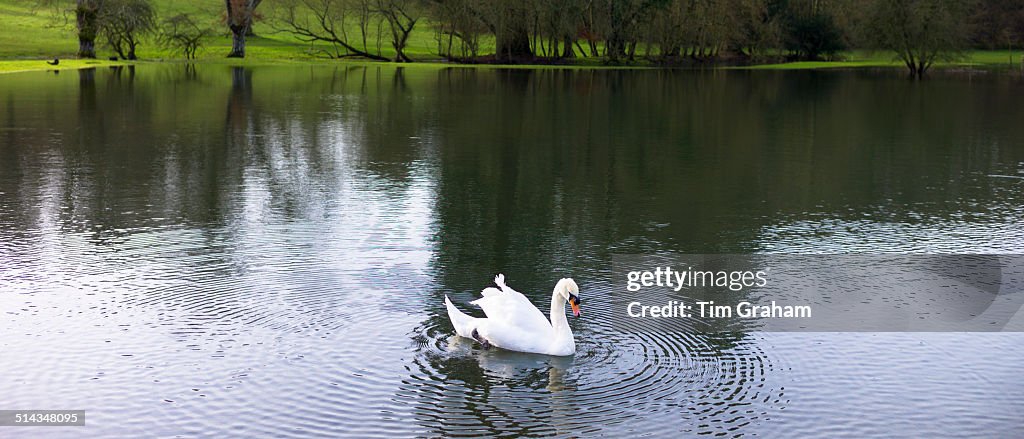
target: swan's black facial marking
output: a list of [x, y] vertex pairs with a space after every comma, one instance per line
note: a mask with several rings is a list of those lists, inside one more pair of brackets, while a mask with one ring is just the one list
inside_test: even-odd
[[480, 335], [477, 329], [474, 329], [471, 335], [473, 339], [474, 339], [479, 342], [484, 349], [489, 349], [492, 345], [485, 339]]
[[568, 300], [571, 306], [574, 317], [579, 317], [581, 314], [580, 310], [580, 306], [581, 302], [578, 295], [570, 293]]

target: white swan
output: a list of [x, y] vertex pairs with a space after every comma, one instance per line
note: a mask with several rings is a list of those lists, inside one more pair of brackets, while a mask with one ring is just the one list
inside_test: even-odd
[[494, 280], [499, 288], [488, 287], [482, 291], [483, 298], [470, 302], [482, 308], [487, 318], [477, 318], [467, 315], [456, 308], [446, 295], [445, 302], [449, 317], [458, 335], [477, 340], [485, 347], [494, 346], [509, 350], [558, 356], [567, 356], [575, 353], [575, 343], [565, 315], [565, 301], [569, 302], [576, 317], [580, 315], [579, 287], [571, 278], [560, 279], [553, 290], [550, 311], [550, 322], [525, 296], [505, 285], [503, 274], [498, 274]]

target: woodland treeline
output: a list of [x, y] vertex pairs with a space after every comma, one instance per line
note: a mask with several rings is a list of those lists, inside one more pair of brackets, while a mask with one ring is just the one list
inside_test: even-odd
[[[483, 34], [496, 37], [495, 57], [508, 60], [536, 58], [571, 58], [575, 56], [603, 57], [612, 62], [629, 62], [641, 58], [668, 62], [674, 59], [714, 60], [726, 57], [756, 58], [782, 55], [790, 59], [813, 60], [831, 58], [846, 49], [907, 49], [927, 60], [933, 52], [972, 48], [1019, 48], [1024, 40], [1024, 0], [517, 0], [437, 0], [428, 12], [440, 35], [439, 54], [457, 59], [481, 57], [479, 40]], [[321, 3], [325, 0], [299, 0]]]
[[[234, 40], [229, 56], [245, 57], [245, 38], [252, 33], [254, 23], [309, 42], [327, 57], [353, 57], [410, 62], [414, 59], [407, 53], [412, 34], [430, 34], [433, 55], [455, 62], [570, 62], [575, 58], [595, 58], [612, 65], [644, 62], [666, 64], [832, 59], [850, 48], [893, 51], [914, 75], [921, 75], [935, 62], [954, 59], [968, 49], [1014, 49], [1024, 46], [1024, 0], [270, 0], [257, 12], [263, 0], [224, 0], [221, 32], [229, 31]], [[181, 41], [192, 41], [192, 46], [179, 44], [188, 56], [209, 32], [186, 14], [157, 20], [150, 0], [76, 0], [75, 9], [82, 57], [95, 56], [94, 39], [102, 37], [113, 47], [125, 46], [133, 58], [136, 34], [154, 33], [170, 46]], [[175, 33], [165, 30], [177, 24]]]

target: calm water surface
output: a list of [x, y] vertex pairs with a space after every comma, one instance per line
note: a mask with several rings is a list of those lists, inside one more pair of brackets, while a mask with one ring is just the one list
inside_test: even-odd
[[[79, 72], [8, 74], [0, 82], [0, 409], [86, 409], [88, 427], [3, 430], [4, 437], [149, 436], [605, 435], [824, 436], [1016, 436], [1022, 431], [1024, 338], [1020, 333], [724, 333], [626, 334], [612, 330], [609, 292], [612, 255], [624, 253], [854, 253], [859, 252], [1024, 253], [1024, 83], [1018, 76], [941, 76], [917, 83], [878, 72], [724, 72], [493, 70], [374, 66], [252, 68], [144, 66]], [[585, 297], [583, 318], [571, 321], [579, 353], [564, 359], [489, 351], [453, 337], [442, 303], [444, 293], [465, 304], [499, 272], [538, 303], [545, 303], [557, 278], [573, 276]]]

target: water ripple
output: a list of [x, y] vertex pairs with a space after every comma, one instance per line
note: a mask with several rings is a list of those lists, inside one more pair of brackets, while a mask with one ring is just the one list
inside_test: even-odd
[[[446, 318], [430, 318], [413, 331], [418, 360], [396, 396], [397, 401], [414, 406], [420, 423], [436, 435], [508, 434], [508, 424], [519, 425], [518, 435], [569, 435], [629, 431], [634, 434], [663, 434], [667, 432], [685, 432], [695, 434], [729, 434], [785, 407], [784, 392], [766, 383], [766, 377], [775, 366], [752, 335], [713, 335], [696, 333], [684, 324], [659, 333], [625, 333], [612, 330], [615, 316], [599, 291], [589, 291], [586, 321], [574, 322], [578, 349], [574, 357], [557, 358], [495, 350], [483, 350], [472, 341], [454, 335]], [[649, 421], [657, 419], [672, 419], [672, 424]]]

